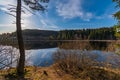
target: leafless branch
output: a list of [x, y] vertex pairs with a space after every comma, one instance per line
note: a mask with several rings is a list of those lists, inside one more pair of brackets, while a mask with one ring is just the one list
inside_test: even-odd
[[16, 24], [16, 22], [14, 20], [12, 24]]
[[16, 10], [16, 8], [8, 8], [8, 10]]
[[23, 10], [20, 11], [23, 12], [25, 15], [25, 11]]
[[31, 11], [24, 6], [21, 7], [27, 10], [27, 11], [34, 15], [37, 15]]
[[16, 10], [10, 10], [10, 12], [16, 12]]
[[16, 5], [8, 4], [8, 6], [16, 7]]
[[5, 13], [12, 16], [16, 18], [16, 16], [8, 12], [3, 11], [5, 12]]

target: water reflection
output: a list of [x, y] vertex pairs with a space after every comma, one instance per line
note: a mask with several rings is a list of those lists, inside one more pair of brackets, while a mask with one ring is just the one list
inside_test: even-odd
[[58, 47], [59, 45], [59, 48], [64, 49], [74, 49], [87, 50], [95, 50], [106, 51], [115, 52], [116, 48], [115, 45], [117, 44], [115, 42], [111, 42], [101, 41], [69, 41], [71, 42], [67, 41], [63, 41], [65, 42], [59, 43]]
[[26, 59], [27, 63], [26, 65], [30, 65], [39, 66], [48, 66], [52, 64], [53, 63], [52, 54], [56, 51], [57, 51], [58, 48], [48, 48], [50, 49], [45, 49], [31, 50], [27, 50], [26, 52], [29, 56], [30, 57], [27, 57], [27, 61]]
[[[83, 49], [90, 50], [101, 50], [114, 52], [118, 47], [116, 47], [116, 45], [120, 47], [118, 44], [120, 44], [120, 43], [118, 43], [114, 41], [78, 41], [80, 40], [76, 41], [69, 41], [65, 40], [67, 41], [25, 41], [25, 46], [26, 50], [37, 49], [41, 49], [54, 48], [58, 47], [62, 49], [76, 49], [85, 50]], [[13, 46], [17, 48], [18, 48], [17, 43], [12, 43], [14, 44], [9, 43], [11, 44], [7, 43], [3, 43], [3, 44], [1, 42], [1, 45], [3, 45]]]
[[97, 61], [106, 63], [107, 64], [111, 64], [113, 68], [114, 67], [120, 67], [120, 56], [112, 52], [105, 52], [97, 50], [92, 50], [94, 51], [88, 52], [90, 51], [86, 52], [90, 54], [87, 54], [93, 58], [93, 56], [97, 56], [96, 59]]
[[[80, 53], [82, 51], [90, 57], [95, 59], [96, 61], [103, 62], [110, 64], [112, 64], [114, 68], [114, 66], [120, 67], [120, 55], [118, 55], [120, 52], [120, 47], [118, 42], [116, 45], [116, 42], [108, 42], [90, 41], [91, 42], [87, 41], [46, 41], [48, 42], [43, 41], [41, 42], [27, 42], [25, 43], [26, 49], [26, 65], [43, 66], [48, 66], [52, 64], [54, 63], [52, 62], [54, 62], [52, 57], [53, 53], [57, 51], [58, 50], [65, 51], [69, 50], [68, 51], [72, 50], [74, 54], [74, 51], [78, 53]], [[15, 65], [17, 63], [14, 63], [14, 67]], [[15, 44], [14, 47], [16, 47]], [[118, 54], [115, 54], [116, 53]]]
[[27, 50], [26, 53], [30, 56], [28, 57], [27, 55], [27, 65], [42, 66], [48, 66], [52, 64], [53, 64], [54, 60], [53, 62], [53, 57], [52, 57], [55, 52], [60, 51], [63, 53], [67, 53], [69, 51], [73, 53], [73, 54], [76, 53], [81, 54], [82, 51], [83, 55], [86, 55], [95, 60], [100, 62], [101, 63], [103, 62], [107, 64], [110, 64], [114, 67], [120, 67], [120, 56], [112, 52], [105, 52], [97, 50], [85, 51], [87, 50], [81, 51], [83, 50], [68, 50], [56, 48], [51, 48], [49, 49], [45, 49], [31, 50]]

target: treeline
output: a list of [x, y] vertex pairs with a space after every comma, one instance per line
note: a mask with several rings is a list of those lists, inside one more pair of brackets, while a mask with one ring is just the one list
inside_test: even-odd
[[[114, 27], [109, 27], [111, 28], [104, 28], [92, 29], [88, 29], [72, 30], [65, 30], [57, 31], [41, 30], [37, 30], [35, 29], [31, 30], [29, 29], [21, 31], [23, 32], [24, 41], [25, 40], [115, 40], [116, 38], [114, 34], [115, 34], [115, 32], [113, 28]], [[12, 41], [17, 40], [16, 33], [17, 32], [12, 32], [14, 33], [5, 33], [0, 35], [0, 41], [4, 42], [8, 41]]]
[[[58, 31], [42, 30], [32, 29], [25, 29], [27, 30], [23, 30], [22, 32], [24, 40], [49, 40], [50, 38], [50, 36], [55, 37], [58, 35]], [[16, 32], [12, 32], [14, 33], [4, 33], [0, 35], [0, 40], [3, 40], [1, 41], [6, 40], [17, 40], [17, 37]]]
[[109, 27], [111, 28], [104, 28], [92, 29], [88, 29], [74, 30], [67, 30], [59, 31], [59, 33], [56, 38], [59, 40], [113, 40], [117, 38], [114, 36], [115, 32], [113, 28], [114, 27]]

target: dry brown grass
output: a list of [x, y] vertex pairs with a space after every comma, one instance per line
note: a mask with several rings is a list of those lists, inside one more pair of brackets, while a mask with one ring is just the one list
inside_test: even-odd
[[[76, 53], [73, 51], [66, 51], [62, 50], [64, 51], [59, 51], [54, 54], [54, 59], [56, 64], [54, 69], [56, 69], [56, 72], [61, 75], [63, 74], [67, 74], [72, 75], [75, 79], [90, 80], [120, 80], [120, 69], [114, 69], [111, 67], [105, 66], [104, 64], [105, 63], [100, 63], [96, 61], [93, 61], [95, 60], [90, 58], [86, 55], [82, 54], [82, 52], [80, 53]], [[99, 66], [100, 64], [103, 65], [104, 65], [104, 66]]]
[[[120, 75], [119, 77], [120, 73], [120, 70], [119, 70], [104, 68], [100, 67], [102, 68], [97, 67], [93, 67], [92, 69], [92, 67], [88, 69], [86, 69], [75, 76], [76, 75], [72, 75], [68, 73], [66, 73], [62, 71], [58, 68], [56, 68], [56, 64], [53, 65], [49, 67], [38, 67], [32, 66], [26, 67], [26, 69], [28, 72], [25, 76], [26, 80], [120, 80]], [[9, 72], [14, 72], [15, 70], [16, 69], [13, 69], [9, 70], [4, 70], [0, 71], [0, 74], [3, 74], [1, 75], [0, 76], [0, 80], [18, 80], [14, 78], [15, 79], [11, 78], [13, 79], [5, 79], [4, 76], [5, 75], [9, 73], [7, 72], [11, 73]]]

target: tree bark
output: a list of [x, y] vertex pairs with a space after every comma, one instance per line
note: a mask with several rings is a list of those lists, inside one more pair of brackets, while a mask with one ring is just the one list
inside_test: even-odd
[[16, 13], [16, 26], [17, 30], [16, 33], [17, 31], [17, 36], [19, 49], [20, 55], [19, 60], [17, 66], [17, 75], [22, 78], [24, 78], [24, 72], [25, 58], [25, 52], [23, 39], [21, 27], [21, 4], [22, 6], [21, 0], [17, 0], [17, 4]]

